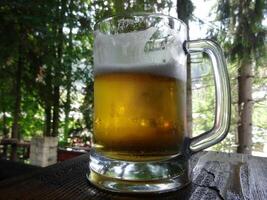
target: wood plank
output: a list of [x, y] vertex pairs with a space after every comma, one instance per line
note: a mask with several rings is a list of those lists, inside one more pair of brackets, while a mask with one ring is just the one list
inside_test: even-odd
[[[248, 173], [248, 177], [244, 176], [248, 179], [244, 181], [244, 191], [248, 191], [245, 187], [249, 188], [249, 192], [246, 193], [246, 199], [251, 199], [266, 200], [267, 198], [267, 159], [263, 159], [255, 157], [253, 157], [249, 159], [249, 160], [247, 168]], [[243, 173], [246, 175], [245, 171]], [[247, 186], [245, 183], [248, 183]]]
[[248, 155], [240, 154], [232, 154], [209, 152], [199, 157], [200, 158], [197, 163], [193, 169], [193, 183], [199, 186], [213, 189], [217, 191], [221, 199], [255, 199], [259, 200], [263, 199], [267, 199], [267, 158], [253, 157]]

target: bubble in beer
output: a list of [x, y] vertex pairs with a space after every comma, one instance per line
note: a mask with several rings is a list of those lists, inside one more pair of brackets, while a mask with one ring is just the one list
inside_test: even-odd
[[[95, 99], [94, 97], [95, 111], [94, 134], [95, 143], [101, 146], [100, 151], [113, 158], [131, 160], [138, 157], [154, 159], [156, 157], [169, 156], [173, 155], [179, 151], [185, 134], [184, 120], [185, 112], [185, 82], [175, 78], [144, 73], [114, 72], [115, 73], [99, 74], [95, 77]], [[172, 87], [172, 94], [169, 92]], [[100, 119], [102, 123], [99, 123]], [[128, 155], [134, 155], [133, 157]]]

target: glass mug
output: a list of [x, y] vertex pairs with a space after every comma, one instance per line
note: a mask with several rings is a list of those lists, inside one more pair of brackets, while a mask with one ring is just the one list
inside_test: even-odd
[[[187, 27], [182, 21], [169, 16], [158, 14], [136, 14], [128, 16], [108, 18], [96, 24], [95, 29], [94, 56], [94, 123], [93, 146], [90, 152], [90, 172], [87, 177], [91, 183], [103, 189], [118, 192], [135, 193], [164, 192], [181, 188], [190, 182], [190, 170], [188, 161], [191, 154], [211, 146], [221, 141], [226, 135], [229, 128], [230, 112], [230, 93], [228, 75], [225, 60], [221, 48], [211, 40], [201, 40], [187, 41]], [[211, 130], [193, 138], [187, 137], [186, 124], [186, 81], [187, 54], [196, 52], [206, 53], [212, 61], [216, 90], [216, 106], [214, 126]]]

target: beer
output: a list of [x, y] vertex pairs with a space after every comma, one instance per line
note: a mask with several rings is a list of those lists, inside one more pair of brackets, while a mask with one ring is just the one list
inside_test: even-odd
[[94, 146], [97, 151], [102, 152], [107, 156], [117, 159], [132, 160], [147, 160], [160, 159], [171, 156], [179, 152], [185, 133], [185, 81], [169, 76], [163, 76], [158, 74], [134, 71], [133, 72], [125, 71], [121, 72], [111, 71], [108, 73], [99, 73], [95, 75], [94, 91]]

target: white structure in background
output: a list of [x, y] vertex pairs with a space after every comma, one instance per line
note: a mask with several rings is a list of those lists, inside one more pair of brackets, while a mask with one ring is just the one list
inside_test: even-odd
[[44, 167], [54, 164], [57, 162], [57, 156], [58, 138], [56, 137], [35, 137], [37, 138], [32, 138], [31, 142], [30, 155], [30, 164], [39, 166]]

